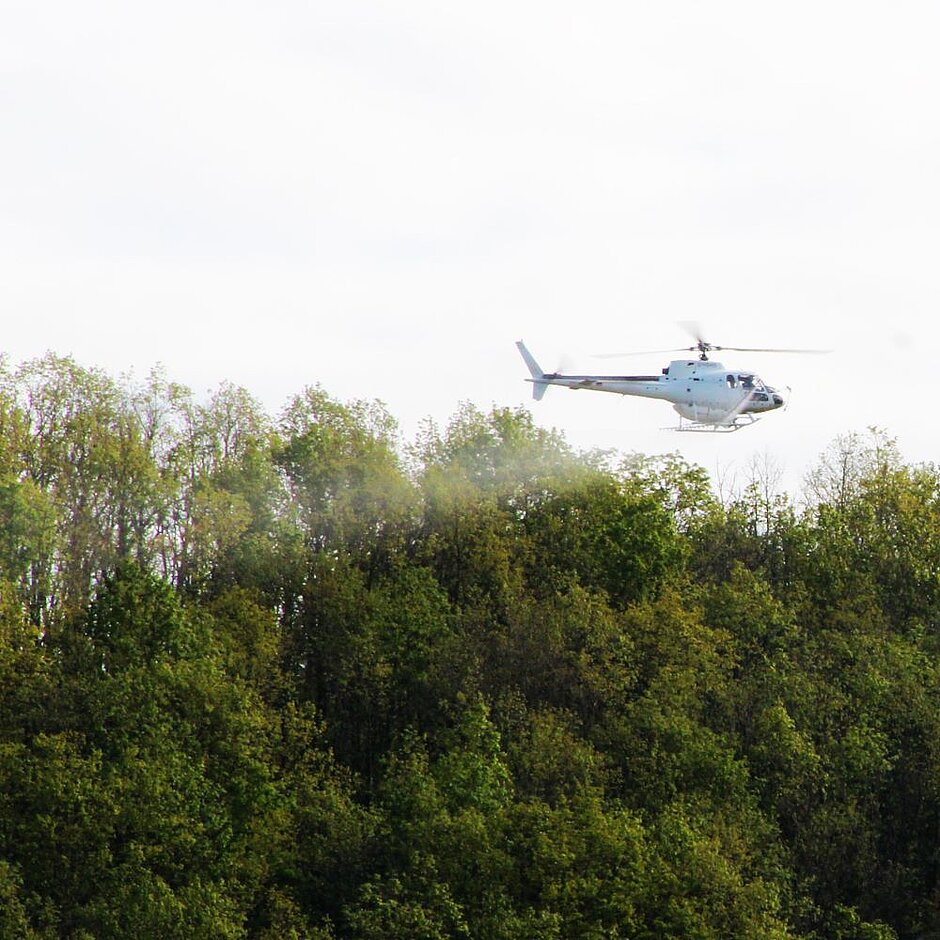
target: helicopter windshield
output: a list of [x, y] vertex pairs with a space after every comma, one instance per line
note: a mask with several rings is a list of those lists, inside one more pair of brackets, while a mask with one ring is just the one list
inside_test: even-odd
[[766, 386], [760, 378], [752, 374], [741, 374], [737, 376], [737, 378], [743, 388], [750, 390], [766, 390]]

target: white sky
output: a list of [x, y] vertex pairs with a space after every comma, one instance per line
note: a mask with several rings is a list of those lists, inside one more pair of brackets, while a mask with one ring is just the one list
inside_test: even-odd
[[666, 404], [554, 389], [532, 407], [539, 423], [560, 428], [574, 445], [656, 453], [675, 450], [708, 468], [743, 471], [755, 455], [780, 465], [792, 487], [836, 435], [878, 424], [895, 436], [908, 460], [935, 460], [935, 357], [939, 356], [940, 58], [936, 53], [940, 9], [933, 3], [578, 2], [282, 2], [167, 0], [158, 4], [0, 0], [0, 301], [5, 329], [0, 345], [15, 363], [52, 350], [112, 371], [146, 373], [157, 361], [201, 395], [225, 378], [246, 387], [275, 414], [290, 395], [319, 380], [336, 398], [382, 398], [410, 436], [424, 415], [445, 422], [463, 399], [486, 407], [530, 402], [527, 373], [512, 343], [523, 337], [546, 369], [658, 371], [669, 356], [604, 363], [593, 352], [685, 344], [676, 320], [699, 320], [712, 341], [734, 346], [835, 346], [829, 358], [723, 354], [727, 365], [755, 369], [772, 385], [793, 387], [789, 409], [733, 436], [663, 432], [676, 417]]

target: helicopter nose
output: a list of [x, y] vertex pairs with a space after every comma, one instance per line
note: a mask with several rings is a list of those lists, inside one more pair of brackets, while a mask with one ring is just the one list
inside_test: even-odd
[[784, 404], [784, 400], [782, 396], [778, 394], [773, 394], [773, 400], [775, 407], [780, 407]]

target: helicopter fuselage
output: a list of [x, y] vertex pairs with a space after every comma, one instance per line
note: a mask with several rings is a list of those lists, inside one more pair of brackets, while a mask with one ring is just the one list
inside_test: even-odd
[[758, 415], [783, 407], [784, 397], [773, 388], [767, 385], [753, 372], [726, 368], [722, 363], [705, 359], [675, 359], [657, 375], [580, 375], [542, 372], [520, 342], [519, 347], [531, 371], [534, 397], [541, 398], [548, 385], [555, 385], [577, 390], [591, 390], [663, 400], [671, 403], [680, 416], [697, 424], [729, 429], [739, 427], [739, 419], [754, 420]]

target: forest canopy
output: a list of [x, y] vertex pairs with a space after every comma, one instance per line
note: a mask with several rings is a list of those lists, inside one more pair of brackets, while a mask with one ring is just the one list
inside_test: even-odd
[[428, 422], [410, 443], [380, 401], [340, 402], [319, 386], [306, 387], [272, 418], [246, 390], [224, 383], [203, 403], [159, 370], [137, 382], [51, 356], [0, 371], [0, 932], [10, 938], [514, 938], [789, 938], [859, 940], [918, 937], [940, 928], [940, 469], [906, 464], [888, 434], [845, 435], [821, 455], [798, 498], [776, 491], [766, 473], [719, 499], [704, 471], [678, 457], [578, 452], [522, 409], [463, 405], [444, 428]]

